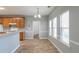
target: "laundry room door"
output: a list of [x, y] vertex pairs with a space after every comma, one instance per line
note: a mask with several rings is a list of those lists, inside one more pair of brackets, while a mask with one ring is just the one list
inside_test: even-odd
[[40, 25], [40, 22], [38, 21], [33, 21], [33, 36], [36, 35], [40, 36], [39, 35]]

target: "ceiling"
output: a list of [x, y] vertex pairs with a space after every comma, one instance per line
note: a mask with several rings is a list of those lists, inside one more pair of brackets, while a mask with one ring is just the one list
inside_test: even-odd
[[0, 10], [0, 15], [20, 15], [33, 16], [35, 13], [36, 15], [37, 8], [39, 8], [39, 13], [43, 16], [49, 15], [54, 8], [54, 6], [49, 7], [47, 6], [2, 6], [6, 9], [2, 10]]

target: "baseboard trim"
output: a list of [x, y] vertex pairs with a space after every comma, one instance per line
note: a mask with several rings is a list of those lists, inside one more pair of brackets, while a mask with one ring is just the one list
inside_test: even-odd
[[40, 39], [49, 39], [46, 37], [40, 37]]
[[55, 44], [56, 43], [52, 43], [52, 42], [49, 38], [48, 40], [55, 46], [60, 53], [62, 53], [64, 52], [60, 50]]
[[72, 42], [74, 44], [79, 46], [79, 43], [75, 41], [71, 40], [69, 41]]
[[10, 52], [13, 53], [21, 46], [19, 44], [15, 49]]
[[32, 38], [28, 37], [30, 38], [25, 38], [28, 39], [34, 39], [31, 37]]
[[[38, 39], [49, 39], [46, 37], [41, 37]], [[28, 39], [35, 39], [32, 37], [30, 38], [25, 38]]]

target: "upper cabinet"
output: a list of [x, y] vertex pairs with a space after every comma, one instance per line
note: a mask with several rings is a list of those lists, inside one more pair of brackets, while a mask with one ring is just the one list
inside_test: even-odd
[[22, 20], [25, 18], [21, 18], [20, 21], [20, 28], [24, 28], [25, 26], [25, 20]]
[[9, 27], [10, 20], [8, 20], [10, 19], [6, 17], [4, 18], [3, 19], [3, 26], [5, 27]]
[[3, 24], [3, 18], [0, 18], [0, 24]]
[[12, 22], [15, 22], [17, 27], [20, 28], [25, 28], [25, 18], [23, 17], [17, 17], [13, 19], [14, 21]]
[[10, 23], [16, 23], [16, 27], [19, 28], [25, 28], [25, 18], [23, 17], [0, 17], [0, 23], [2, 23], [4, 27], [9, 27], [10, 25]]

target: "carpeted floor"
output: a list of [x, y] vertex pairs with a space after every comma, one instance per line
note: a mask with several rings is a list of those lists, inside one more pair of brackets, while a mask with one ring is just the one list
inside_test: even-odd
[[21, 44], [21, 46], [17, 49], [15, 53], [58, 53], [57, 49], [54, 47], [55, 46], [51, 44], [49, 40], [45, 39], [27, 39], [29, 40], [25, 40], [20, 42]]

